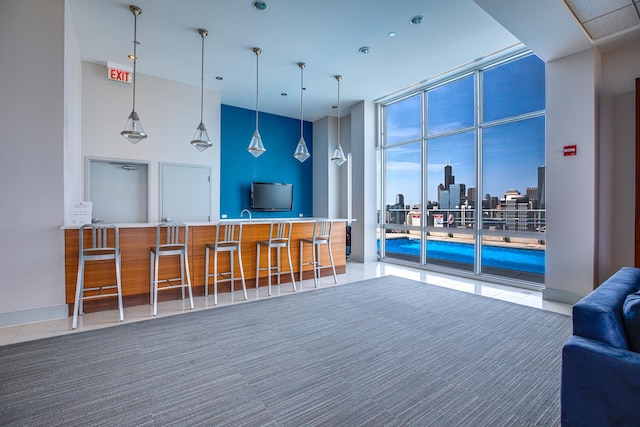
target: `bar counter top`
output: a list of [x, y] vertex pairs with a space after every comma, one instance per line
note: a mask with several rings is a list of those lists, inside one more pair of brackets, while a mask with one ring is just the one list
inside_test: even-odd
[[[296, 223], [312, 223], [318, 220], [327, 220], [333, 222], [344, 222], [348, 223], [357, 221], [355, 219], [337, 218], [300, 217], [292, 217], [290, 218], [254, 218], [250, 219], [246, 218], [230, 218], [220, 219], [216, 221], [204, 222], [185, 222], [183, 223], [190, 227], [195, 226], [214, 226], [221, 223], [221, 224], [233, 222], [240, 223], [244, 225], [272, 223], [274, 221], [288, 221]], [[127, 228], [156, 227], [160, 222], [149, 222], [147, 223], [109, 223], [115, 225], [119, 228]], [[74, 225], [64, 225], [59, 228], [64, 230], [71, 229], [79, 229], [81, 225], [76, 224]]]

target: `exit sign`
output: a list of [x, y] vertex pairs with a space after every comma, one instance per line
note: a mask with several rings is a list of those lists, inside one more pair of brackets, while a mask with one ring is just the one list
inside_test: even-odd
[[127, 83], [131, 83], [132, 75], [131, 70], [126, 67], [111, 63], [108, 63], [107, 70], [107, 74], [109, 79]]

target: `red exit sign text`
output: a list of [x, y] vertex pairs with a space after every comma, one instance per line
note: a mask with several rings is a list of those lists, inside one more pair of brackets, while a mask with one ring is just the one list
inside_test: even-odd
[[109, 79], [123, 82], [127, 83], [131, 83], [131, 73], [128, 71], [115, 68], [108, 68], [108, 77]]

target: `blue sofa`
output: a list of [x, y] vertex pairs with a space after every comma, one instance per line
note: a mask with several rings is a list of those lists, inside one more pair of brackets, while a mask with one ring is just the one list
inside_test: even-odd
[[573, 335], [564, 345], [562, 355], [561, 400], [561, 421], [563, 426], [640, 426], [640, 292], [640, 268], [625, 267], [618, 271], [573, 307]]

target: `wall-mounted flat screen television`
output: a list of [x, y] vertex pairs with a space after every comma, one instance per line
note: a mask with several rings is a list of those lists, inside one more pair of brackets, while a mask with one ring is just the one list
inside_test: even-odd
[[252, 182], [251, 189], [251, 209], [257, 211], [291, 211], [293, 208], [293, 184], [281, 183], [257, 182]]

